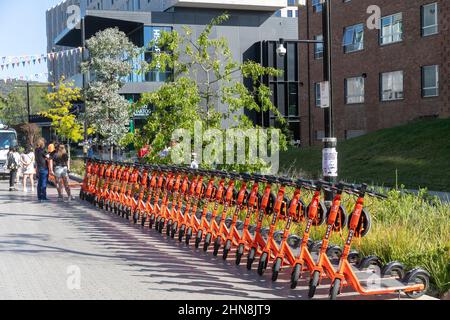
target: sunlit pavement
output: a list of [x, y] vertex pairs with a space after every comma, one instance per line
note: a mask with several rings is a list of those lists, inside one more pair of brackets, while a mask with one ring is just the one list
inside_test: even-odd
[[[259, 277], [255, 271], [247, 271], [244, 259], [242, 267], [235, 266], [232, 260], [225, 262], [221, 259], [186, 246], [146, 228], [133, 225], [118, 217], [98, 210], [78, 201], [67, 203], [57, 202], [55, 189], [49, 189], [50, 202], [40, 204], [34, 195], [7, 191], [7, 181], [0, 181], [0, 299], [86, 299], [145, 299], [198, 300], [231, 299], [235, 300], [254, 299], [307, 299], [307, 281], [303, 280], [295, 291], [289, 288], [289, 269], [283, 272], [278, 282], [272, 283], [269, 269], [265, 277]], [[397, 296], [362, 297], [353, 293], [344, 293], [339, 299], [397, 299]], [[329, 281], [318, 289], [317, 299], [327, 299]]]

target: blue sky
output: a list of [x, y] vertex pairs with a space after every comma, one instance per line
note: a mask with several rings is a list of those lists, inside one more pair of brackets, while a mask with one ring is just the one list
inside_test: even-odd
[[[20, 56], [42, 54], [47, 52], [47, 46], [45, 18], [47, 9], [61, 2], [61, 0], [0, 0], [0, 64], [3, 63], [1, 57], [8, 56]], [[42, 73], [47, 72], [46, 62], [39, 65], [37, 64], [24, 67], [12, 68], [0, 70], [0, 81], [5, 78], [33, 75], [37, 73]]]

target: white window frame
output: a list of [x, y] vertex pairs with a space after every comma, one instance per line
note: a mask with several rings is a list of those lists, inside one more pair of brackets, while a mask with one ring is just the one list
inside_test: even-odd
[[[403, 15], [400, 11], [400, 13], [398, 13], [387, 16], [381, 18], [381, 28], [379, 33], [380, 35], [379, 39], [380, 43], [380, 45], [387, 45], [395, 43], [398, 43], [403, 41]], [[400, 16], [400, 29], [402, 30], [395, 32], [394, 29], [394, 18]], [[389, 19], [390, 20], [388, 26], [389, 33], [388, 34], [384, 34], [384, 21]], [[396, 40], [396, 37], [400, 38]]]
[[[430, 65], [426, 66], [423, 66], [422, 69], [422, 96], [423, 98], [438, 97], [439, 95], [439, 65]], [[427, 68], [431, 68], [431, 67], [435, 68], [435, 72], [436, 80], [435, 86], [431, 87], [426, 87], [424, 86], [425, 78], [425, 69]], [[431, 89], [436, 90], [436, 94], [432, 94], [430, 95], [425, 94], [425, 91]]]
[[[344, 52], [347, 53], [355, 52], [359, 51], [364, 50], [364, 24], [358, 24], [346, 27], [345, 26], [344, 33], [343, 42]], [[361, 38], [359, 42], [357, 42], [358, 36], [357, 29], [360, 29], [362, 34]], [[351, 42], [346, 43], [347, 38], [351, 38]]]
[[320, 82], [316, 83], [315, 83], [314, 87], [315, 93], [315, 103], [316, 107], [321, 107], [321, 97]]
[[[349, 105], [354, 104], [363, 104], [365, 101], [365, 78], [362, 76], [357, 76], [359, 77], [355, 77], [347, 78], [345, 80], [345, 104]], [[362, 84], [360, 87], [363, 91], [359, 93], [361, 94], [349, 95], [348, 86], [349, 82], [354, 80], [358, 81]]]
[[[404, 98], [404, 72], [402, 71], [394, 71], [390, 72], [380, 73], [380, 95], [381, 101], [385, 102], [403, 100]], [[390, 75], [393, 77], [396, 75], [401, 75], [401, 91], [397, 91], [393, 88], [394, 84], [393, 78], [387, 81], [392, 83], [392, 87], [388, 90], [385, 89], [383, 85], [384, 76], [388, 76], [386, 75]], [[386, 94], [390, 94], [391, 95], [387, 98], [386, 99]]]
[[[434, 3], [426, 4], [421, 7], [421, 17], [422, 37], [424, 37], [431, 36], [439, 33], [439, 14], [438, 3], [436, 2]], [[436, 23], [433, 25], [425, 26], [425, 9], [432, 6], [434, 6], [435, 12], [435, 17]], [[425, 34], [425, 30], [431, 29], [432, 28], [436, 28], [436, 31], [429, 33]]]

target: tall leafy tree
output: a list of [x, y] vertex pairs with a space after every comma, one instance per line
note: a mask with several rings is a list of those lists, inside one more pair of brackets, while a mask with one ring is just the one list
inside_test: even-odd
[[[65, 82], [65, 78], [61, 78], [58, 85], [53, 85], [53, 91], [47, 94], [46, 98], [50, 108], [46, 111], [39, 114], [52, 120], [52, 127], [60, 138], [65, 141], [70, 145], [71, 142], [78, 142], [82, 140], [84, 135], [84, 125], [77, 117], [73, 111], [73, 103], [81, 99], [81, 90], [75, 86], [73, 82]], [[88, 128], [88, 133], [92, 133], [92, 129]], [[70, 155], [70, 147], [69, 149], [69, 157]]]
[[93, 37], [87, 40], [86, 44], [89, 51], [89, 60], [82, 64], [83, 72], [90, 72], [94, 75], [94, 79], [89, 85], [85, 92], [86, 106], [86, 115], [89, 122], [94, 129], [111, 148], [111, 158], [113, 158], [113, 148], [118, 145], [122, 138], [127, 134], [131, 113], [131, 108], [129, 103], [123, 96], [119, 95], [119, 90], [124, 84], [123, 78], [129, 75], [132, 71], [132, 60], [138, 52], [138, 48], [129, 40], [125, 33], [121, 32], [116, 28], [111, 28], [99, 32]]
[[[223, 23], [229, 19], [229, 14], [223, 14], [210, 22], [199, 35], [195, 36], [191, 28], [185, 27], [182, 33], [176, 31], [164, 32], [158, 40], [151, 43], [150, 47], [158, 47], [163, 50], [155, 50], [148, 68], [163, 71], [170, 70], [174, 71], [173, 82], [165, 83], [158, 91], [145, 94], [141, 100], [141, 105], [151, 105], [155, 108], [146, 125], [133, 140], [139, 147], [146, 143], [150, 143], [154, 149], [148, 159], [154, 162], [167, 161], [168, 158], [162, 159], [158, 155], [169, 143], [173, 132], [177, 129], [183, 128], [193, 132], [195, 121], [200, 121], [205, 128], [223, 131], [222, 123], [226, 120], [231, 128], [246, 129], [253, 129], [258, 128], [246, 114], [253, 112], [265, 112], [270, 111], [278, 120], [279, 124], [285, 125], [285, 121], [271, 101], [272, 91], [260, 80], [267, 76], [280, 76], [281, 72], [273, 68], [264, 67], [253, 61], [238, 62], [233, 59], [233, 55], [225, 38], [213, 38], [211, 34], [215, 26]], [[228, 166], [227, 169], [256, 171], [264, 167], [264, 163], [259, 162], [253, 165], [246, 165]], [[280, 132], [282, 149], [286, 148], [286, 137]], [[218, 102], [226, 106], [226, 110], [219, 110]], [[244, 82], [251, 84], [246, 86]]]

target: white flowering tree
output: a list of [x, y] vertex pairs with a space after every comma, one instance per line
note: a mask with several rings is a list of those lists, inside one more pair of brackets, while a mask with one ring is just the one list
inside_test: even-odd
[[125, 33], [121, 32], [116, 28], [111, 28], [100, 32], [85, 42], [89, 53], [89, 59], [81, 65], [83, 72], [89, 72], [93, 75], [94, 79], [85, 91], [86, 107], [86, 116], [89, 123], [94, 129], [111, 148], [111, 159], [113, 159], [114, 147], [119, 145], [120, 140], [127, 134], [131, 113], [131, 108], [129, 103], [123, 96], [119, 95], [119, 90], [124, 84], [123, 78], [129, 75], [132, 71], [132, 59], [138, 53], [138, 49], [128, 38]]

